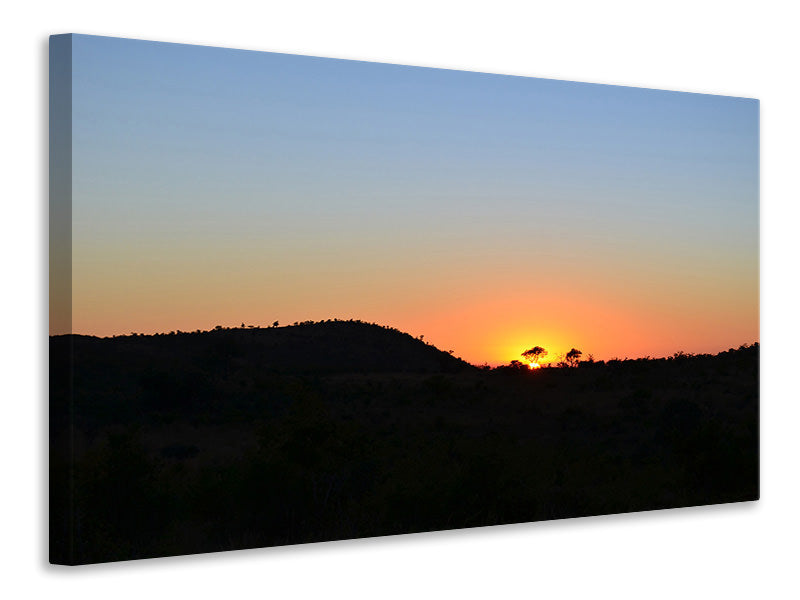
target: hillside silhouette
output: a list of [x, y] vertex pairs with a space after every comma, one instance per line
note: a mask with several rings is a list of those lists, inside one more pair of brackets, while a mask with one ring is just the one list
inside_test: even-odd
[[73, 335], [51, 337], [51, 499], [51, 561], [77, 564], [499, 524], [758, 499], [758, 343], [716, 354], [574, 364], [571, 368], [478, 368], [398, 330], [355, 321], [332, 321], [283, 327], [219, 329], [213, 331], [101, 338]]
[[54, 336], [54, 343], [71, 343], [75, 352], [92, 362], [113, 353], [120, 364], [172, 364], [183, 369], [257, 368], [273, 372], [294, 373], [400, 373], [456, 372], [470, 369], [472, 365], [396, 329], [358, 321], [331, 320], [320, 322], [307, 322], [285, 327], [253, 328], [222, 328], [203, 332], [120, 336], [112, 338], [99, 338], [88, 336]]

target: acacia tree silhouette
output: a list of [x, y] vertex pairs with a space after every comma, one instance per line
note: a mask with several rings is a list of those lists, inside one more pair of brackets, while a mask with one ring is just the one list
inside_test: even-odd
[[582, 351], [572, 348], [566, 355], [566, 362], [568, 366], [573, 367], [577, 367], [579, 362], [582, 355]]
[[544, 357], [548, 354], [547, 350], [540, 346], [536, 346], [532, 348], [525, 351], [521, 354], [522, 357], [531, 363], [534, 363], [538, 364], [540, 359]]

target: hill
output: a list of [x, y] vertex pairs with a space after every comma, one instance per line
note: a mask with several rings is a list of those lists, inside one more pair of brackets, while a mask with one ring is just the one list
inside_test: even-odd
[[[324, 322], [283, 328], [221, 330], [202, 333], [101, 339], [81, 336], [51, 337], [51, 559], [56, 562], [75, 564], [582, 516], [758, 499], [758, 344], [709, 355], [585, 364], [578, 368], [480, 370], [398, 331], [361, 323]], [[65, 360], [71, 347], [74, 361]]]
[[472, 369], [469, 364], [396, 329], [357, 321], [330, 320], [319, 322], [307, 322], [285, 327], [255, 328], [219, 328], [212, 331], [147, 335], [136, 334], [106, 338], [76, 335], [54, 336], [51, 343], [55, 351], [70, 344], [76, 360], [88, 363], [116, 363], [146, 367], [151, 364], [203, 370], [228, 370], [232, 368], [252, 368], [275, 373], [418, 373], [457, 372]]

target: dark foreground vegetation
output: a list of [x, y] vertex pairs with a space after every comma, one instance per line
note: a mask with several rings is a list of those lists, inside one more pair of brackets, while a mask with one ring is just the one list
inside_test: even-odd
[[329, 322], [296, 326], [102, 339], [83, 336], [51, 337], [50, 561], [78, 564], [531, 521], [758, 499], [758, 344], [709, 355], [583, 364], [573, 368], [480, 370], [396, 330], [355, 322]]

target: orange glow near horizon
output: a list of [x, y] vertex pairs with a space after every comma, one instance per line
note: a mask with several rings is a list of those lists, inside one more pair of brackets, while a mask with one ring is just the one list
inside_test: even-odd
[[[213, 329], [217, 325], [236, 328], [242, 323], [267, 327], [277, 320], [282, 326], [304, 320], [353, 319], [394, 327], [474, 364], [495, 366], [521, 359], [521, 353], [537, 344], [549, 351], [542, 364], [557, 362], [573, 347], [583, 352], [583, 360], [669, 356], [676, 352], [713, 353], [759, 340], [758, 279], [747, 275], [749, 266], [718, 267], [713, 278], [682, 274], [679, 264], [660, 268], [663, 275], [654, 279], [655, 263], [636, 264], [634, 255], [612, 266], [604, 263], [590, 264], [572, 272], [537, 265], [536, 277], [520, 261], [502, 271], [475, 264], [474, 271], [452, 264], [435, 269], [422, 257], [406, 255], [402, 264], [392, 271], [379, 271], [389, 261], [362, 257], [335, 269], [320, 269], [299, 260], [269, 269], [255, 249], [245, 246], [239, 254], [229, 258], [202, 248], [186, 258], [146, 249], [131, 257], [75, 252], [73, 260], [72, 333], [103, 336]], [[70, 331], [51, 330], [52, 335]]]
[[[748, 302], [708, 308], [691, 304], [692, 298], [667, 298], [670, 302], [658, 302], [658, 291], [615, 298], [612, 291], [592, 290], [562, 286], [551, 290], [540, 301], [536, 312], [531, 312], [529, 300], [537, 291], [506, 286], [505, 293], [475, 292], [460, 295], [471, 299], [458, 305], [446, 293], [426, 299], [427, 303], [399, 302], [397, 308], [375, 299], [348, 310], [347, 298], [330, 298], [331, 312], [298, 302], [293, 311], [288, 300], [273, 308], [254, 301], [263, 295], [253, 288], [251, 294], [236, 297], [183, 280], [183, 289], [142, 290], [121, 282], [119, 287], [96, 288], [92, 293], [74, 294], [73, 332], [101, 336], [213, 329], [217, 325], [236, 328], [242, 323], [267, 327], [277, 320], [281, 326], [304, 320], [356, 319], [393, 327], [424, 340], [473, 364], [497, 366], [521, 359], [522, 352], [539, 344], [549, 353], [538, 361], [540, 366], [559, 362], [572, 347], [582, 351], [584, 361], [592, 355], [595, 360], [667, 356], [677, 352], [714, 353], [759, 340], [757, 294]], [[226, 314], [236, 318], [216, 318]]]

